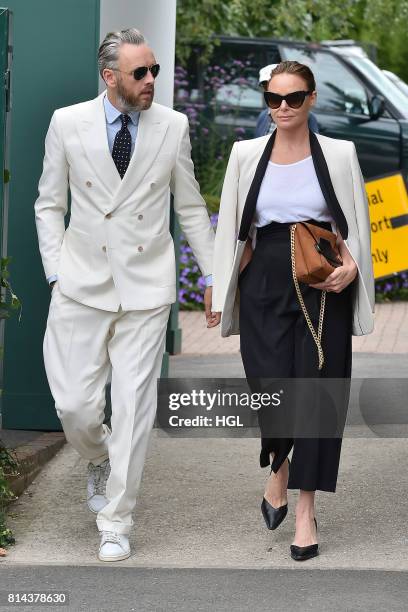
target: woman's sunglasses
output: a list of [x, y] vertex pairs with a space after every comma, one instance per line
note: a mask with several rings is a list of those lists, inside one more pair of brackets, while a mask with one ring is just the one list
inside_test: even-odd
[[272, 109], [278, 109], [281, 105], [282, 101], [285, 100], [289, 107], [294, 109], [298, 109], [302, 106], [304, 102], [306, 97], [312, 93], [312, 91], [299, 91], [293, 92], [284, 96], [268, 91], [264, 93], [264, 98], [267, 105], [269, 107]]
[[160, 65], [158, 64], [154, 64], [154, 65], [147, 67], [149, 66], [144, 66], [136, 68], [134, 71], [130, 72], [125, 72], [118, 69], [114, 69], [117, 71], [122, 72], [129, 75], [133, 75], [134, 79], [137, 80], [142, 80], [147, 74], [149, 70], [154, 78], [158, 76], [160, 69]]

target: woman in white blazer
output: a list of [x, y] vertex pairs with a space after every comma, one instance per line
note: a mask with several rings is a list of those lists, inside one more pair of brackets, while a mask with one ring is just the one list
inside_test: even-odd
[[[240, 334], [241, 353], [247, 379], [325, 377], [349, 381], [351, 374], [351, 336], [367, 334], [373, 330], [374, 282], [371, 258], [369, 213], [364, 183], [353, 142], [313, 134], [308, 127], [308, 114], [317, 97], [314, 75], [306, 65], [287, 60], [273, 69], [265, 98], [277, 128], [272, 135], [235, 143], [231, 152], [222, 192], [213, 263], [213, 325], [221, 321], [221, 335]], [[317, 533], [314, 504], [316, 490], [335, 492], [342, 437], [272, 437], [266, 424], [271, 413], [263, 408], [258, 413], [261, 435], [260, 467], [272, 464], [261, 508], [268, 529], [275, 529], [287, 515], [287, 488], [300, 490], [296, 511], [296, 532], [290, 550], [293, 560], [306, 560], [318, 554]], [[319, 371], [316, 346], [298, 300], [292, 276], [289, 225], [297, 221], [308, 221], [335, 232], [343, 263], [324, 282], [313, 285], [301, 284], [302, 295], [316, 330], [319, 317], [322, 290], [327, 291], [322, 338], [324, 365]], [[347, 410], [349, 384], [343, 399]], [[290, 465], [288, 454], [294, 448]]]

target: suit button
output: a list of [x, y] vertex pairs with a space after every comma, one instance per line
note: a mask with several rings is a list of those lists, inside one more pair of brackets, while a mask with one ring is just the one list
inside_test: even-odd
[[143, 252], [143, 247], [142, 246], [138, 246], [138, 250], [139, 252]]
[[139, 220], [142, 220], [143, 218], [143, 214], [139, 214], [138, 217]]
[[86, 184], [87, 187], [91, 187], [92, 185], [91, 181], [87, 181]]
[[113, 214], [109, 213], [105, 215], [105, 218], [109, 219], [113, 216], [111, 215]]
[[106, 246], [103, 246], [102, 249], [105, 253], [106, 251]]

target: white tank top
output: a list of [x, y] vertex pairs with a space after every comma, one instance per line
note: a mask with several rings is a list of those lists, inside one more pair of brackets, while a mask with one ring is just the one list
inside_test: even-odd
[[257, 201], [255, 216], [253, 222], [256, 227], [261, 227], [273, 221], [280, 222], [287, 222], [304, 221], [310, 219], [334, 223], [328, 209], [315, 172], [312, 155], [302, 160], [289, 164], [279, 164], [269, 161], [260, 189]]

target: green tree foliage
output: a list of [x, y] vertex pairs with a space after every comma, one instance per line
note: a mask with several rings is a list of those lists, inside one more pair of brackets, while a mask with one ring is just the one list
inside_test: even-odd
[[397, 74], [408, 83], [408, 0], [366, 0], [364, 4], [363, 17], [360, 23], [359, 36], [361, 40], [373, 43], [378, 47], [378, 66], [391, 70]]
[[325, 39], [335, 39], [348, 38], [354, 28], [353, 19], [355, 15], [356, 5], [355, 0], [345, 0], [341, 3], [337, 4], [323, 0], [281, 0], [275, 8], [274, 15], [273, 32], [269, 35], [308, 41], [319, 41]]
[[253, 37], [274, 37], [313, 41], [348, 38], [376, 45], [378, 50], [378, 62], [380, 67], [392, 70], [408, 82], [408, 0], [344, 0], [340, 3], [334, 3], [330, 0], [250, 0], [202, 0], [199, 4], [194, 0], [178, 0], [177, 17], [177, 40], [176, 53], [179, 62], [185, 63], [190, 55], [193, 46], [199, 44], [202, 51], [200, 56], [202, 62], [207, 63], [215, 44], [217, 35], [235, 35]]

